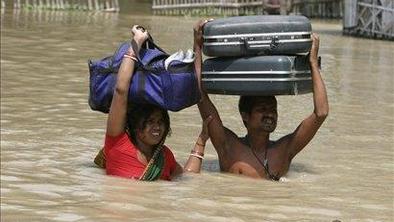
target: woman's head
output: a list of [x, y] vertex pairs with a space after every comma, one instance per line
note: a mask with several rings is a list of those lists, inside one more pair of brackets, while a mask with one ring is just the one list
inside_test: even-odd
[[127, 129], [130, 136], [133, 142], [136, 143], [137, 139], [146, 144], [152, 146], [163, 144], [167, 136], [171, 132], [170, 125], [170, 119], [167, 111], [158, 107], [154, 105], [148, 104], [132, 104], [129, 108], [128, 112]]

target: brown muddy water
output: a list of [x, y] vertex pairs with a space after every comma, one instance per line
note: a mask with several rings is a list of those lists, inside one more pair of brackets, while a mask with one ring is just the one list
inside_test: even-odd
[[[88, 80], [87, 59], [100, 58], [112, 53], [120, 42], [128, 39], [128, 31], [132, 24], [139, 24], [147, 27], [158, 44], [170, 53], [192, 47], [192, 25], [199, 18], [153, 16], [149, 14], [132, 15], [79, 12], [12, 11], [4, 10], [1, 16], [1, 221], [229, 221], [366, 221], [394, 221], [394, 104], [394, 42], [341, 36], [341, 22], [313, 21], [313, 30], [321, 35], [322, 71], [329, 95], [330, 115], [311, 143], [295, 158], [288, 174], [279, 182], [252, 179], [220, 173], [216, 153], [209, 142], [202, 175], [186, 175], [173, 182], [139, 182], [106, 176], [102, 170], [95, 167], [92, 161], [96, 153], [103, 144], [106, 115], [91, 111], [87, 103], [88, 95]], [[173, 134], [167, 141], [180, 163], [184, 163], [200, 129], [201, 121], [196, 106], [171, 114]], [[273, 138], [278, 138], [294, 130], [302, 119], [313, 111], [312, 95], [278, 97], [279, 123]], [[237, 96], [210, 96], [217, 106], [225, 124], [242, 136], [245, 132], [236, 108]]]

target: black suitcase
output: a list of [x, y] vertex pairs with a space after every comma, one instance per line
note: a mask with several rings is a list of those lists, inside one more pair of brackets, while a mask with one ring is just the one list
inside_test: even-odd
[[272, 15], [270, 16], [246, 16], [223, 18], [212, 21], [205, 24], [203, 31], [204, 44], [203, 51], [205, 55], [214, 57], [229, 56], [271, 55], [305, 53], [309, 51], [311, 47], [311, 25], [309, 19], [303, 16], [279, 16]]
[[298, 55], [296, 56], [265, 56], [247, 57], [239, 58], [231, 57], [211, 58], [204, 61], [202, 75], [202, 85], [208, 93], [234, 95], [292, 95], [303, 94], [312, 92], [312, 82], [308, 56], [304, 55]]

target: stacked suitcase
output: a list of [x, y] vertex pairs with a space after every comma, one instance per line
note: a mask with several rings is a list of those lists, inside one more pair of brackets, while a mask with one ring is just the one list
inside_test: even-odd
[[243, 16], [218, 19], [207, 23], [204, 27], [204, 44], [203, 51], [205, 55], [213, 57], [205, 60], [203, 64], [202, 79], [203, 86], [208, 93], [235, 95], [292, 95], [308, 93], [312, 91], [312, 85], [311, 74], [307, 54], [311, 47], [311, 23], [305, 16]]

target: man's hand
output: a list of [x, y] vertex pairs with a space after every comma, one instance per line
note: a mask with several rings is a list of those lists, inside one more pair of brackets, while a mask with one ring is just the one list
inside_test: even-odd
[[201, 20], [196, 23], [193, 28], [194, 36], [194, 45], [200, 48], [202, 48], [203, 42], [203, 26], [209, 21], [211, 21], [211, 19], [209, 20]]
[[309, 61], [311, 66], [314, 65], [318, 65], [318, 60], [319, 42], [320, 42], [318, 34], [312, 33], [311, 37], [312, 39], [312, 45], [309, 56]]

